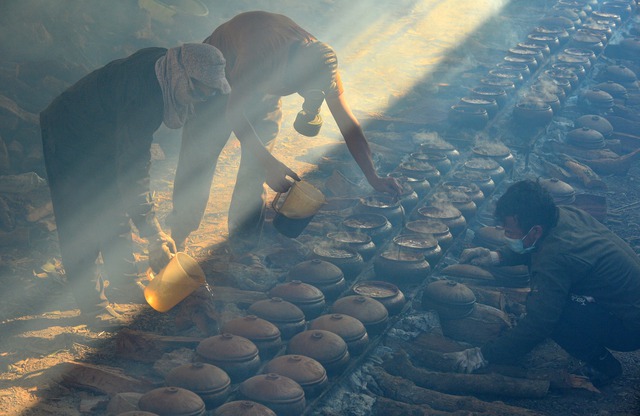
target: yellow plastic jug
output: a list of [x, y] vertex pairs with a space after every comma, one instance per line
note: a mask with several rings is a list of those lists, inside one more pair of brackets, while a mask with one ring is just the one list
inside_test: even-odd
[[151, 279], [144, 289], [144, 295], [147, 302], [150, 306], [159, 312], [166, 312], [172, 308], [201, 286], [206, 284], [206, 280], [204, 272], [196, 260], [183, 252], [178, 252], [170, 261], [164, 269], [159, 272], [155, 277], [150, 270], [146, 273]]
[[303, 230], [313, 217], [326, 202], [325, 197], [321, 191], [308, 182], [302, 181], [297, 181], [293, 183], [280, 207], [276, 205], [282, 193], [277, 194], [272, 203], [272, 207], [276, 213], [273, 223], [274, 227], [282, 234], [292, 238], [297, 237]]

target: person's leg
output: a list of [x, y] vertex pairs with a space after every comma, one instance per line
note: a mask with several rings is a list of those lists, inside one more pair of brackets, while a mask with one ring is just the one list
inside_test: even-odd
[[[264, 174], [254, 155], [247, 152], [243, 149], [241, 153], [241, 160], [229, 210], [228, 221], [230, 239], [242, 243], [256, 243], [264, 221]], [[254, 104], [248, 111], [247, 116], [259, 137], [266, 146], [273, 142], [278, 134], [282, 116], [280, 96], [256, 96]]]
[[96, 212], [92, 212], [96, 207], [92, 204], [89, 189], [93, 187], [87, 185], [88, 177], [83, 174], [82, 166], [89, 168], [88, 161], [84, 161], [81, 157], [56, 143], [59, 137], [72, 134], [61, 129], [54, 130], [45, 115], [41, 119], [44, 155], [48, 180], [56, 223], [61, 255], [67, 282], [82, 313], [93, 313], [109, 304], [104, 294], [104, 285], [96, 269], [96, 263], [99, 247], [99, 235], [94, 232], [92, 225], [99, 217]]
[[630, 351], [640, 348], [640, 334], [634, 334], [625, 327], [622, 322], [596, 303], [585, 301], [584, 297], [573, 296], [573, 300], [569, 301], [552, 335], [552, 339], [556, 342], [571, 355], [585, 362], [609, 379], [619, 376], [622, 371], [621, 365], [611, 354], [607, 348], [619, 351]]
[[173, 211], [167, 219], [167, 223], [170, 227], [172, 236], [178, 246], [178, 250], [183, 250], [185, 241], [189, 234], [198, 228], [205, 212], [218, 159], [231, 134], [230, 128], [225, 119], [226, 97], [215, 97], [209, 102], [196, 109], [197, 113], [204, 113], [199, 117], [190, 119], [183, 129], [182, 139], [173, 192]]

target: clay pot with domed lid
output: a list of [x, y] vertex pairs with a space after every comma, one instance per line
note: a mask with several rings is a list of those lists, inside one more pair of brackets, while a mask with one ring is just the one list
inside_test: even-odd
[[418, 208], [418, 214], [421, 219], [429, 219], [440, 220], [448, 226], [451, 233], [454, 237], [462, 233], [466, 229], [467, 223], [465, 218], [459, 209], [448, 203], [439, 203], [441, 204], [425, 206]]
[[310, 357], [303, 355], [297, 355], [287, 354], [276, 357], [268, 362], [263, 369], [263, 374], [275, 373], [290, 378], [299, 384], [303, 389], [305, 393], [305, 398], [309, 398], [314, 397], [321, 393], [328, 384], [327, 374], [324, 366], [316, 360]]
[[440, 247], [445, 251], [453, 244], [453, 237], [447, 224], [440, 220], [434, 219], [417, 219], [419, 220], [410, 221], [405, 224], [405, 228], [402, 232], [402, 234], [416, 234], [432, 236], [437, 240]]
[[362, 354], [369, 344], [369, 339], [367, 331], [363, 323], [353, 316], [339, 313], [331, 313], [320, 316], [309, 323], [308, 330], [314, 330], [319, 329], [332, 332], [340, 336], [347, 344], [350, 355], [355, 356]]
[[286, 340], [290, 338], [294, 335], [304, 330], [306, 325], [305, 318], [303, 311], [295, 305], [278, 297], [273, 297], [269, 299], [256, 301], [248, 308], [248, 312], [274, 324], [280, 331], [282, 339]]
[[316, 287], [322, 291], [326, 299], [332, 300], [339, 296], [346, 288], [346, 284], [342, 270], [337, 266], [329, 262], [318, 259], [314, 259], [301, 262], [290, 268], [287, 279], [289, 281], [298, 280]]
[[206, 410], [204, 401], [194, 392], [178, 387], [161, 387], [152, 390], [142, 395], [138, 401], [138, 406], [140, 410], [155, 413], [159, 415], [184, 416], [200, 416], [204, 415]]
[[239, 382], [256, 373], [260, 365], [259, 351], [256, 345], [247, 338], [227, 333], [221, 334], [203, 339], [198, 345], [196, 349], [198, 360], [218, 367], [225, 371], [229, 376], [233, 382]]
[[263, 404], [248, 400], [237, 400], [235, 401], [227, 402], [219, 407], [213, 412], [213, 416], [277, 416], [275, 412]]
[[605, 118], [598, 115], [590, 114], [579, 117], [575, 122], [575, 127], [580, 128], [584, 127], [595, 130], [601, 133], [605, 139], [609, 138], [612, 136], [614, 129], [610, 122]]
[[165, 378], [165, 382], [167, 386], [179, 387], [193, 392], [200, 396], [205, 403], [207, 409], [212, 409], [224, 403], [228, 398], [231, 381], [227, 373], [220, 368], [212, 365], [200, 362], [193, 362], [195, 363], [184, 364], [174, 368], [169, 372]]
[[326, 306], [325, 297], [321, 290], [314, 286], [303, 282], [299, 280], [292, 280], [292, 281], [281, 283], [272, 288], [269, 292], [269, 297], [278, 297], [292, 303], [302, 310], [306, 319], [311, 319], [320, 315]]
[[373, 267], [377, 279], [387, 281], [399, 286], [402, 286], [407, 284], [418, 283], [427, 278], [431, 270], [431, 266], [422, 253], [403, 252], [397, 247], [393, 246], [377, 254], [373, 260]]
[[280, 416], [298, 416], [302, 414], [305, 408], [306, 404], [304, 391], [298, 383], [288, 377], [283, 376], [275, 373], [267, 373], [254, 376], [242, 382], [238, 388], [238, 393], [242, 398], [260, 403], [268, 407]]
[[347, 295], [335, 301], [329, 310], [334, 314], [343, 314], [351, 316], [359, 320], [363, 324], [366, 329], [368, 334], [373, 335], [380, 334], [385, 327], [388, 321], [388, 312], [382, 303], [370, 297], [355, 295]]
[[263, 357], [267, 357], [275, 355], [282, 345], [281, 333], [277, 326], [270, 322], [255, 315], [247, 315], [247, 316], [235, 318], [222, 325], [221, 329], [221, 333], [227, 333], [243, 337], [248, 339], [255, 344], [259, 351], [259, 354]]
[[339, 374], [345, 370], [346, 366], [350, 359], [350, 356], [346, 342], [338, 335], [332, 332], [324, 330], [306, 330], [296, 335], [289, 341], [286, 353], [293, 355], [303, 355], [314, 359], [320, 363], [325, 369], [329, 375]]
[[423, 291], [422, 304], [423, 309], [432, 309], [436, 310], [442, 319], [458, 319], [467, 316], [472, 312], [476, 302], [476, 298], [473, 292], [466, 285], [451, 280], [444, 279], [437, 280], [428, 284]]

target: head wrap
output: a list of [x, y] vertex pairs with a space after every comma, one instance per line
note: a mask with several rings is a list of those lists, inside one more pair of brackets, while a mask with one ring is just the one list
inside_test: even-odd
[[228, 94], [231, 89], [225, 77], [225, 66], [226, 62], [221, 52], [213, 46], [206, 44], [187, 43], [181, 46], [169, 49], [165, 55], [156, 61], [155, 70], [163, 95], [164, 107], [163, 121], [167, 127], [175, 129], [182, 127], [188, 115], [193, 112], [193, 104], [184, 102], [185, 98], [190, 96], [192, 86], [188, 78], [195, 79], [210, 87], [217, 89], [224, 94]]

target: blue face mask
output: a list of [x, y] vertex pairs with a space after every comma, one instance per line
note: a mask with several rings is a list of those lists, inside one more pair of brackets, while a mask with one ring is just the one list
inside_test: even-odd
[[520, 239], [515, 239], [509, 238], [505, 236], [504, 239], [506, 244], [510, 249], [516, 253], [521, 254], [525, 254], [530, 252], [535, 249], [535, 245], [538, 240], [536, 239], [533, 244], [529, 247], [525, 249], [523, 240], [526, 238], [533, 228], [533, 227]]

